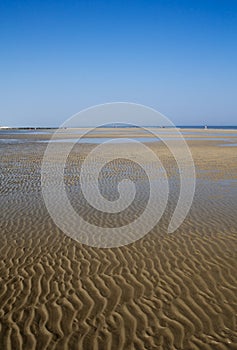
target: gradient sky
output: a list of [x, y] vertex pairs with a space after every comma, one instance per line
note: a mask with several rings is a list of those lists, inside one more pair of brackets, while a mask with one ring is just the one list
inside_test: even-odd
[[84, 108], [97, 104], [115, 101], [129, 101], [147, 105], [156, 109], [171, 119], [177, 125], [237, 125], [237, 0], [176, 0], [79, 1], [69, 0], [27, 1], [0, 0], [0, 125], [19, 126], [59, 126], [63, 121]]

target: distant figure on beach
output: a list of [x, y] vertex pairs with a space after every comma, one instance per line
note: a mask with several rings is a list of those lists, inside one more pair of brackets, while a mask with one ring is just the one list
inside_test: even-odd
[[204, 127], [205, 130], [208, 128], [206, 124]]

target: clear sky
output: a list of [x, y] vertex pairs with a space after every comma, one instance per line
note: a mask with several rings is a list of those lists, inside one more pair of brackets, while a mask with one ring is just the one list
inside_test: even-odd
[[0, 125], [19, 126], [58, 126], [66, 119], [84, 108], [97, 104], [115, 101], [126, 101], [144, 104], [154, 108], [167, 116], [177, 125], [237, 125], [237, 0], [158, 0], [79, 1], [70, 0], [38, 1], [0, 0]]

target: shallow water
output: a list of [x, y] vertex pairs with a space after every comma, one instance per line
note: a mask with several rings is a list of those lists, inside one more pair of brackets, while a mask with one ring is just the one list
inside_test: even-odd
[[237, 143], [227, 143], [229, 144], [223, 144], [219, 146], [226, 147], [237, 147]]
[[[103, 143], [107, 141], [119, 143], [137, 141], [145, 143], [146, 142], [152, 142], [173, 141], [178, 141], [183, 139], [187, 141], [219, 141], [230, 142], [231, 140], [227, 138], [207, 137], [198, 138], [194, 137], [187, 137], [183, 138], [175, 137], [164, 137], [160, 138], [156, 137], [130, 137], [125, 138], [121, 137], [113, 137], [115, 138], [107, 137], [91, 137], [75, 138], [71, 138], [53, 139], [46, 140], [19, 138], [18, 139], [14, 138], [8, 138], [4, 139], [4, 138], [0, 139], [0, 145], [3, 144], [27, 143], [47, 143], [51, 142], [56, 143], [87, 143], [98, 144]], [[219, 146], [225, 146], [232, 147], [237, 146], [237, 143], [226, 143]]]
[[[167, 141], [173, 140], [174, 141], [178, 141], [183, 138], [175, 137], [164, 137], [160, 138], [156, 137], [131, 137], [131, 141], [129, 141], [129, 138], [123, 138], [118, 137], [113, 139], [110, 137], [84, 137], [80, 139], [78, 138], [59, 139], [57, 140], [37, 140], [37, 142], [64, 142], [77, 143], [75, 142], [82, 143], [102, 143], [108, 141], [115, 142], [119, 143], [128, 142], [132, 142], [133, 140], [141, 142], [161, 142], [162, 140]], [[204, 138], [186, 137], [183, 139], [187, 140], [198, 141], [224, 141], [228, 142], [229, 140], [230, 139], [222, 138], [209, 138], [211, 137]]]

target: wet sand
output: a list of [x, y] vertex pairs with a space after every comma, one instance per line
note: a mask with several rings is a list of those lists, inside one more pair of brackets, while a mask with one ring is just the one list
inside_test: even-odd
[[[175, 163], [167, 148], [160, 142], [149, 142], [149, 147], [159, 155], [167, 170], [171, 188], [167, 210], [158, 225], [143, 238], [127, 246], [117, 248], [103, 249], [86, 246], [74, 241], [57, 228], [47, 211], [42, 198], [40, 176], [41, 163], [46, 144], [34, 141], [39, 140], [39, 135], [19, 135], [28, 142], [14, 143], [0, 142], [1, 209], [0, 234], [0, 349], [28, 350], [39, 349], [113, 349], [206, 350], [237, 349], [237, 152], [237, 147], [222, 147], [222, 140], [201, 140], [206, 131], [202, 130], [197, 140], [188, 141], [195, 163], [197, 175], [196, 192], [191, 210], [184, 222], [174, 234], [167, 234], [167, 226], [178, 196], [179, 180]], [[75, 172], [77, 166], [95, 145], [86, 144], [75, 146], [68, 160], [65, 181], [70, 199], [80, 214], [100, 225], [119, 225], [130, 220], [130, 216], [118, 218], [113, 217], [107, 222], [108, 216], [100, 218], [97, 212], [85, 204], [77, 208], [78, 198], [83, 201], [78, 190], [78, 178]], [[109, 165], [103, 176], [111, 177], [120, 168], [134, 170], [134, 165], [118, 161]], [[147, 190], [145, 182], [140, 178], [140, 189], [139, 206], [146, 203]], [[230, 143], [237, 141], [233, 131], [226, 131]], [[48, 135], [43, 134], [40, 139], [47, 139]], [[3, 137], [16, 139], [15, 135]], [[216, 129], [213, 133], [224, 133]]]

